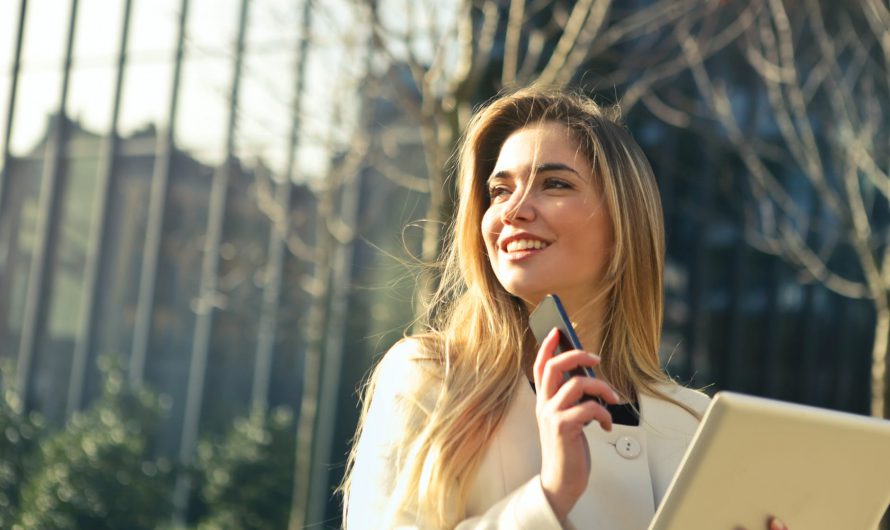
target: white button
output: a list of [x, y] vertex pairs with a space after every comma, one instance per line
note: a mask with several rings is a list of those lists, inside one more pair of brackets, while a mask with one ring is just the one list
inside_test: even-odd
[[641, 449], [641, 445], [638, 440], [629, 436], [623, 436], [617, 440], [615, 446], [618, 453], [623, 457], [629, 459], [633, 459], [640, 455]]

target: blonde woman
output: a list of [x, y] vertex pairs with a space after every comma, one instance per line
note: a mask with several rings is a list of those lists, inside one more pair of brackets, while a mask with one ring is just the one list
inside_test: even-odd
[[[344, 523], [347, 528], [491, 528], [639, 530], [647, 527], [709, 402], [707, 395], [675, 384], [661, 369], [658, 354], [662, 318], [664, 233], [659, 196], [650, 166], [637, 144], [620, 124], [617, 109], [600, 107], [588, 98], [559, 90], [524, 89], [494, 100], [475, 115], [467, 129], [460, 152], [458, 182], [459, 203], [444, 260], [441, 286], [436, 294], [428, 333], [403, 339], [386, 354], [374, 370], [365, 391], [364, 408], [344, 482]], [[553, 356], [558, 336], [552, 332], [539, 347], [529, 331], [528, 314], [549, 293], [557, 293], [572, 318], [581, 341], [590, 351], [573, 351]], [[577, 367], [593, 367], [599, 377], [565, 377], [565, 373]], [[598, 396], [603, 402], [579, 400], [584, 394]]]

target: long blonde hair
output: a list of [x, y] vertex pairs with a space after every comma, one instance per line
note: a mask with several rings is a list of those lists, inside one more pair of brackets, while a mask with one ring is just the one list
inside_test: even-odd
[[[441, 390], [431, 411], [416, 410], [416, 431], [405, 434], [399, 452], [406, 456], [392, 506], [412, 506], [427, 525], [449, 527], [464, 518], [468, 494], [481, 458], [507, 410], [515, 390], [535, 356], [535, 342], [528, 329], [528, 314], [524, 304], [501, 286], [490, 267], [480, 226], [489, 202], [486, 183], [505, 140], [518, 129], [540, 122], [556, 122], [566, 126], [587, 158], [607, 204], [614, 233], [612, 254], [604, 277], [606, 311], [602, 360], [597, 372], [624, 397], [647, 393], [674, 402], [694, 415], [694, 411], [666, 395], [658, 386], [672, 382], [661, 369], [658, 356], [663, 306], [664, 231], [660, 199], [652, 171], [643, 152], [621, 124], [618, 107], [602, 108], [589, 98], [560, 89], [527, 88], [497, 98], [474, 115], [462, 140], [458, 163], [458, 205], [440, 265], [441, 281], [429, 305], [428, 332], [415, 337], [428, 364], [438, 368], [427, 372]], [[360, 434], [379, 375], [375, 369], [365, 389], [363, 411], [356, 437]], [[355, 451], [354, 445], [342, 487], [347, 505]]]

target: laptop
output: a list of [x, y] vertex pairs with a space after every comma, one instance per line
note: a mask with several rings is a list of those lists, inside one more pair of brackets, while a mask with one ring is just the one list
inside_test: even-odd
[[648, 530], [765, 530], [769, 516], [777, 516], [792, 530], [875, 530], [890, 503], [890, 421], [728, 392], [719, 392], [712, 401]]

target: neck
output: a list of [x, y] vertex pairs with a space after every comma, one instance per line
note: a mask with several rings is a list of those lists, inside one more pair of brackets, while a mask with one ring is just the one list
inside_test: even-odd
[[569, 295], [561, 296], [561, 300], [585, 351], [601, 355], [603, 347], [604, 331], [606, 317], [606, 302], [605, 297], [597, 298], [588, 292], [580, 296], [573, 296]]
[[584, 350], [595, 354], [602, 355], [604, 335], [605, 311], [601, 304], [597, 304], [597, 306], [571, 312], [567, 309], [573, 322], [573, 325]]
[[[560, 297], [584, 350], [599, 355], [603, 355], [603, 348], [606, 308], [605, 300], [596, 301], [589, 297], [584, 300], [577, 300], [570, 296]], [[535, 307], [527, 303], [528, 310], [532, 311]], [[530, 365], [527, 371], [530, 379], [532, 374]]]

